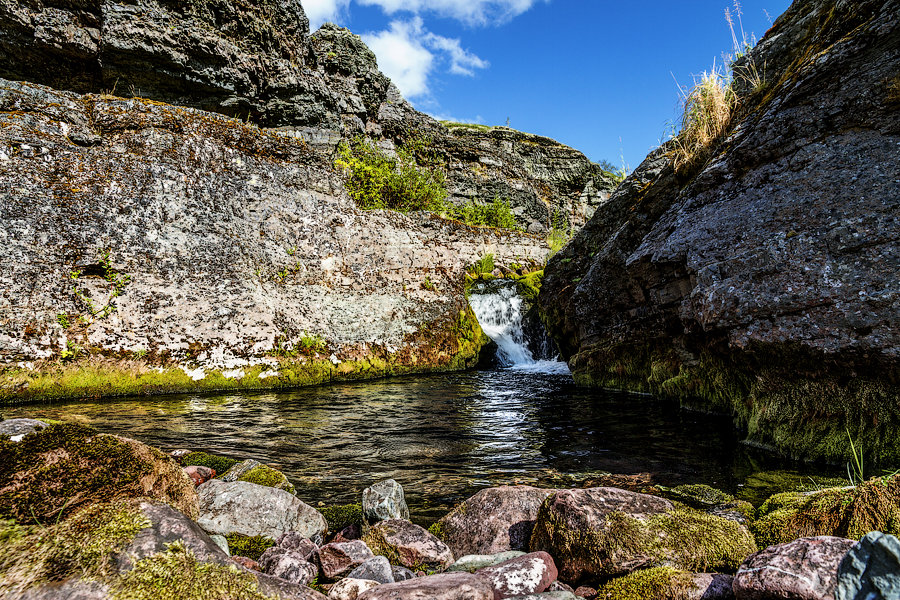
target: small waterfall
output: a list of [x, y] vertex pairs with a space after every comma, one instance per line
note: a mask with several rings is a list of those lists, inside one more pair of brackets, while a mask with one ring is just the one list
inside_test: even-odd
[[[524, 321], [524, 301], [518, 294], [514, 282], [502, 281], [494, 281], [486, 284], [476, 285], [469, 294], [469, 302], [485, 334], [497, 344], [497, 359], [502, 367], [547, 372], [569, 373], [567, 365], [559, 360], [552, 343], [540, 325], [536, 328], [540, 330], [539, 336], [534, 334], [534, 323], [529, 327]], [[526, 334], [531, 329], [531, 335]]]

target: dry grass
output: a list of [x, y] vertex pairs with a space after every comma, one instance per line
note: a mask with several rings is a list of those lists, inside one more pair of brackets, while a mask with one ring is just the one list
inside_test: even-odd
[[738, 100], [729, 80], [714, 66], [712, 70], [703, 74], [690, 90], [682, 89], [683, 107], [680, 132], [674, 139], [674, 166], [677, 173], [683, 174], [692, 170], [706, 159], [712, 146], [728, 129], [738, 105]]

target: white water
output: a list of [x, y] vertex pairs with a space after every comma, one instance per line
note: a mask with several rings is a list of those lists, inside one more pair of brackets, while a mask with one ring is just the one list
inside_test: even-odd
[[523, 329], [523, 300], [517, 293], [514, 286], [508, 285], [486, 294], [473, 291], [469, 298], [469, 302], [483, 330], [498, 346], [497, 357], [502, 367], [531, 372], [554, 373], [568, 373], [569, 369], [565, 363], [558, 360], [537, 360], [529, 349]]

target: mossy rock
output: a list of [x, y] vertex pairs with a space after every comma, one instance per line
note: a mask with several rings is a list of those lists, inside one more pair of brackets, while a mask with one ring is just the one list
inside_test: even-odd
[[264, 465], [259, 465], [254, 467], [238, 478], [237, 480], [280, 489], [292, 494], [296, 494], [296, 489], [287, 479], [283, 473], [271, 467]]
[[439, 520], [428, 527], [427, 531], [442, 541], [446, 541], [446, 536], [443, 525]]
[[854, 539], [860, 539], [872, 530], [900, 536], [900, 475], [873, 478], [853, 488], [848, 487], [827, 489], [812, 493], [788, 492], [774, 495], [759, 508], [757, 520], [751, 526], [760, 548], [787, 542], [803, 537], [828, 535]]
[[832, 477], [814, 477], [793, 472], [792, 471], [762, 471], [754, 473], [745, 480], [736, 495], [740, 499], [745, 500], [757, 507], [761, 506], [769, 497], [782, 492], [808, 492], [835, 487], [841, 487], [847, 484], [847, 479]]
[[530, 305], [536, 304], [541, 287], [544, 270], [539, 270], [522, 276], [516, 279], [517, 290], [520, 296]]
[[233, 466], [239, 462], [230, 458], [198, 451], [190, 453], [181, 458], [181, 462], [182, 466], [203, 466], [211, 468], [216, 471], [217, 476], [222, 476]]
[[611, 580], [600, 587], [596, 596], [597, 600], [692, 600], [698, 597], [695, 593], [695, 587], [692, 574], [688, 572], [668, 567], [656, 567], [648, 569], [636, 571], [622, 577]]
[[232, 556], [243, 556], [254, 560], [258, 560], [265, 550], [275, 545], [275, 540], [262, 536], [247, 536], [235, 533], [225, 536], [228, 543], [229, 550]]
[[122, 500], [112, 503], [99, 503], [77, 509], [66, 520], [48, 525], [18, 525], [13, 521], [0, 522], [0, 598], [46, 582], [76, 578], [87, 579], [109, 577], [117, 572], [114, 556], [129, 545], [141, 529], [151, 524], [140, 509], [138, 500]]
[[659, 495], [666, 498], [685, 504], [691, 507], [707, 511], [713, 511], [720, 515], [724, 512], [733, 512], [748, 520], [754, 519], [756, 511], [752, 504], [744, 500], [740, 500], [725, 492], [704, 484], [689, 484], [668, 488], [660, 487]]
[[318, 510], [324, 517], [328, 525], [329, 532], [338, 532], [347, 527], [353, 525], [363, 525], [363, 516], [361, 504], [345, 504], [325, 507]]
[[19, 443], [0, 439], [0, 453], [4, 458], [0, 467], [0, 517], [13, 518], [20, 522], [52, 523], [60, 521], [84, 506], [123, 499], [144, 498], [165, 502], [193, 517], [198, 513], [198, 500], [193, 484], [174, 460], [155, 449], [134, 440], [98, 433], [91, 428], [76, 424], [67, 423], [51, 425], [40, 432], [27, 436]]

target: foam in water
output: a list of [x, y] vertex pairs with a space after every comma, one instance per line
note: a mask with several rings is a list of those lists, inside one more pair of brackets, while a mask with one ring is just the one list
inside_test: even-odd
[[497, 356], [501, 366], [523, 371], [553, 373], [569, 373], [567, 365], [559, 360], [536, 360], [529, 348], [523, 328], [523, 301], [513, 285], [495, 287], [490, 292], [482, 293], [476, 290], [469, 297], [469, 302], [483, 330], [498, 346]]

